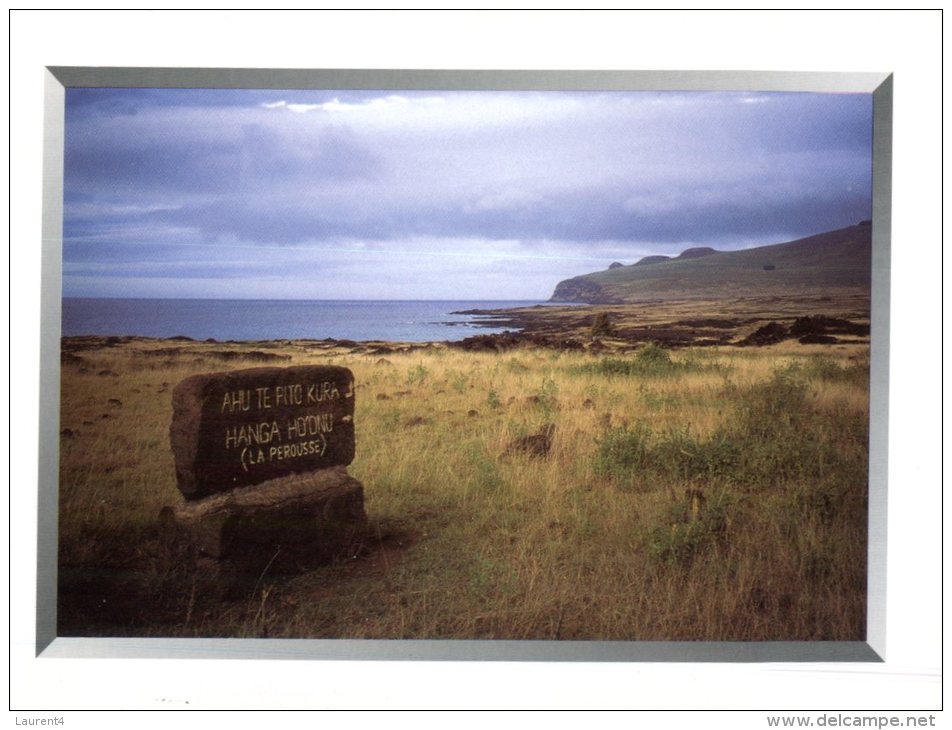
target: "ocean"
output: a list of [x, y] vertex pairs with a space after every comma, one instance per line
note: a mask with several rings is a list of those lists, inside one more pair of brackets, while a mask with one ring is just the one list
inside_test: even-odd
[[480, 317], [472, 315], [453, 315], [453, 311], [520, 307], [541, 304], [537, 301], [335, 301], [77, 298], [62, 298], [62, 335], [67, 336], [89, 335], [167, 337], [184, 336], [199, 340], [339, 339], [421, 342], [459, 340], [472, 335], [502, 332], [506, 328], [479, 326]]

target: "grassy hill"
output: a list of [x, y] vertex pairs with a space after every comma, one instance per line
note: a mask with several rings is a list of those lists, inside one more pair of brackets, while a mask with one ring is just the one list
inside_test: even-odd
[[871, 271], [871, 226], [861, 224], [789, 242], [736, 251], [709, 252], [701, 257], [679, 257], [653, 263], [640, 263], [587, 274], [559, 282], [550, 301], [601, 304], [634, 302], [655, 299], [659, 300], [751, 296], [792, 296], [810, 294], [869, 293]]

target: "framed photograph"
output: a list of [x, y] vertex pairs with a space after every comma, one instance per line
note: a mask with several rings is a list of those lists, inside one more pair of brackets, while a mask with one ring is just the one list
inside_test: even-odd
[[717, 661], [880, 661], [883, 647], [892, 90], [889, 74], [189, 70], [55, 67], [48, 70], [44, 258], [38, 651], [45, 655], [216, 656], [224, 639], [268, 639], [243, 645], [249, 658], [284, 656], [290, 649], [307, 657]]

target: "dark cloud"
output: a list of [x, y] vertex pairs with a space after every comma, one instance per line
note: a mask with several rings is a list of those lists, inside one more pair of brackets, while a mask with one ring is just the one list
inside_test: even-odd
[[205, 240], [227, 239], [280, 245], [340, 239], [398, 240], [413, 236], [574, 241], [583, 247], [606, 241], [702, 242], [730, 246], [732, 237], [742, 241], [758, 236], [769, 242], [777, 242], [777, 236], [800, 236], [850, 225], [869, 216], [869, 193], [806, 188], [793, 194], [755, 186], [746, 191], [700, 189], [674, 207], [664, 206], [662, 210], [632, 206], [620, 190], [577, 191], [556, 195], [523, 206], [486, 210], [463, 206], [444, 206], [421, 201], [415, 203], [368, 201], [345, 208], [319, 200], [300, 205], [269, 201], [228, 199], [174, 210], [143, 213], [137, 218], [157, 225], [184, 226], [196, 229]]
[[[250, 255], [240, 246], [261, 246], [277, 273], [292, 249], [304, 245], [326, 248], [348, 241], [382, 254], [410, 240], [440, 240], [447, 249], [480, 257], [493, 241], [514, 241], [526, 257], [549, 248], [568, 260], [617, 254], [627, 244], [636, 252], [666, 251], [683, 242], [730, 248], [755, 242], [771, 243], [852, 224], [871, 215], [871, 99], [870, 95], [675, 93], [412, 93], [195, 90], [70, 90], [67, 94], [64, 255], [67, 264], [125, 263], [138, 276], [186, 275], [198, 244], [237, 260]], [[205, 264], [195, 263], [194, 277], [207, 276]]]
[[258, 123], [245, 123], [229, 129], [221, 136], [215, 135], [214, 126], [196, 140], [193, 135], [180, 135], [180, 130], [170, 127], [143, 138], [136, 138], [136, 125], [115, 125], [109, 134], [95, 135], [95, 125], [87, 125], [79, 135], [68, 130], [64, 164], [65, 192], [101, 199], [142, 201], [144, 196], [155, 195], [178, 196], [267, 195], [270, 188], [279, 190], [301, 184], [327, 184], [343, 179], [371, 177], [379, 164], [376, 155], [351, 139], [346, 130], [329, 130], [313, 137], [307, 146], [291, 145], [272, 129]]

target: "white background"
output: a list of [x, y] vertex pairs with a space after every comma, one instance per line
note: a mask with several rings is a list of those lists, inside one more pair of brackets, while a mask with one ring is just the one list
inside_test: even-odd
[[[936, 711], [941, 703], [941, 404], [940, 400], [941, 222], [941, 17], [937, 11], [700, 12], [304, 12], [13, 12], [11, 35], [11, 413], [11, 721], [64, 711], [68, 727], [127, 727], [133, 718], [137, 724], [282, 723], [299, 719], [246, 714], [217, 718], [204, 714], [85, 714], [79, 709], [424, 708], [608, 708], [881, 711]], [[689, 665], [536, 663], [94, 660], [33, 658], [40, 259], [43, 69], [45, 65], [196, 67], [815, 71], [894, 72], [894, 176], [893, 180], [887, 642], [884, 665]], [[684, 723], [731, 727], [766, 727], [763, 711], [682, 716]], [[613, 726], [675, 727], [678, 718], [669, 713], [653, 717], [601, 716], [596, 721]], [[426, 726], [495, 720], [428, 715]], [[546, 725], [575, 725], [582, 717], [544, 717]], [[326, 718], [306, 717], [301, 723], [313, 726]]]

